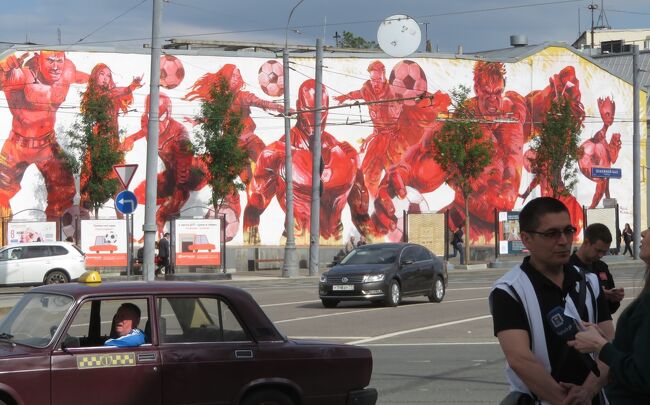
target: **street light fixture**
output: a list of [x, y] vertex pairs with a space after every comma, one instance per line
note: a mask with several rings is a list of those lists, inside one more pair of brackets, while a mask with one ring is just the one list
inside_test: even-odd
[[284, 109], [283, 113], [284, 117], [285, 137], [285, 164], [286, 204], [286, 214], [285, 225], [286, 237], [284, 261], [282, 275], [284, 277], [294, 277], [298, 275], [298, 271], [294, 233], [293, 189], [292, 168], [291, 124], [289, 115], [290, 109], [290, 92], [288, 40], [289, 25], [293, 14], [295, 10], [304, 0], [300, 0], [291, 10], [288, 18], [285, 30], [285, 45], [283, 51], [284, 102]]

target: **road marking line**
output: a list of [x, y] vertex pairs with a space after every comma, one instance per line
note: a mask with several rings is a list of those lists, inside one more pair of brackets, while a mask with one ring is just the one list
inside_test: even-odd
[[263, 308], [267, 307], [271, 307], [280, 306], [297, 304], [314, 303], [320, 302], [320, 300], [310, 300], [308, 301], [301, 301], [289, 302], [281, 303], [269, 304], [261, 305], [259, 306]]
[[369, 336], [361, 337], [355, 337], [335, 336], [289, 336], [289, 339], [297, 339], [318, 340], [325, 340], [329, 339], [334, 340], [350, 340], [357, 339], [355, 340], [371, 338]]
[[[487, 341], [483, 342], [443, 342], [421, 343], [405, 343], [385, 344], [379, 343], [363, 344], [363, 346], [370, 347], [388, 347], [411, 346], [415, 347], [420, 346], [459, 346], [482, 345], [497, 345], [500, 343], [497, 341]], [[355, 344], [353, 343], [346, 343], [349, 344]]]
[[483, 316], [475, 317], [433, 325], [407, 330], [380, 335], [372, 338], [359, 340], [358, 341], [348, 342], [349, 344], [358, 345], [364, 344], [368, 342], [385, 339], [393, 337], [417, 332], [439, 328], [464, 323], [491, 318], [491, 315], [485, 315]]

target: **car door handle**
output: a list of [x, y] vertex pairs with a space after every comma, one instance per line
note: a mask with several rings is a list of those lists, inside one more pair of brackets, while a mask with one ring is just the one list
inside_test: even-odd
[[235, 357], [238, 359], [252, 359], [253, 357], [253, 351], [251, 350], [236, 350], [235, 353]]
[[157, 357], [156, 353], [155, 352], [152, 352], [148, 353], [142, 353], [137, 354], [137, 359], [139, 362], [142, 361], [155, 361]]

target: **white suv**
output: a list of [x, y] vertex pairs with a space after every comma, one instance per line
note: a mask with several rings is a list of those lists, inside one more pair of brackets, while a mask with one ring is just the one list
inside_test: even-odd
[[47, 284], [68, 282], [78, 278], [85, 270], [85, 255], [78, 247], [68, 242], [38, 242], [34, 243], [26, 243], [7, 246], [0, 249], [0, 284]]

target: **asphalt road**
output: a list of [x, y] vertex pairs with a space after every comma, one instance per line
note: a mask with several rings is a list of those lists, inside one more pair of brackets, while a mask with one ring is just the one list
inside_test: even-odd
[[[345, 302], [332, 309], [323, 308], [317, 295], [317, 280], [313, 278], [227, 281], [250, 292], [277, 326], [289, 337], [348, 343], [367, 346], [372, 350], [374, 363], [371, 385], [379, 390], [379, 404], [494, 404], [499, 402], [508, 391], [503, 372], [504, 358], [493, 332], [487, 301], [491, 283], [504, 271], [487, 270], [480, 272], [450, 272], [450, 282], [443, 303], [431, 303], [424, 297], [406, 298], [399, 307], [391, 308], [360, 302]], [[642, 263], [638, 267], [613, 270], [617, 285], [626, 288], [625, 307], [640, 290], [643, 274]], [[13, 304], [25, 289], [17, 288], [0, 288], [0, 307]]]

